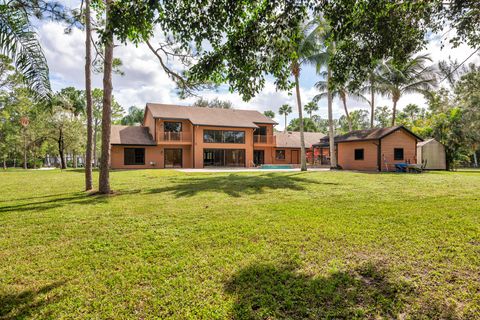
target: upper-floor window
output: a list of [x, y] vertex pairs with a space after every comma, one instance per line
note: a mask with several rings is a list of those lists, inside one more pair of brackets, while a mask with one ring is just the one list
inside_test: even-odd
[[182, 132], [182, 123], [180, 122], [164, 122], [164, 131], [167, 132]]
[[394, 148], [394, 160], [404, 160], [404, 149], [402, 148]]
[[204, 135], [203, 139], [205, 143], [237, 143], [241, 144], [245, 143], [245, 131], [225, 130], [204, 130]]
[[265, 126], [259, 126], [261, 127], [257, 128], [254, 134], [256, 135], [260, 135], [263, 136], [267, 135], [267, 127]]

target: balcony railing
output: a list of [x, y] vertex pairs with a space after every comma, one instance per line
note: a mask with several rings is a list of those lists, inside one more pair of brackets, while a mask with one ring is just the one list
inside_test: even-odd
[[190, 132], [160, 132], [159, 137], [159, 141], [166, 142], [191, 142], [192, 140], [192, 133]]
[[265, 144], [272, 145], [276, 144], [276, 137], [273, 135], [254, 135], [254, 144]]

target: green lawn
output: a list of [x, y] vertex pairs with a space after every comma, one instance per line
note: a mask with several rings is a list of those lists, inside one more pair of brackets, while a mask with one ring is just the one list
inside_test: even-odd
[[144, 319], [151, 318], [200, 319], [406, 318], [423, 319], [480, 318], [480, 171], [436, 172], [417, 175], [403, 174], [367, 174], [347, 172], [267, 173], [185, 173], [157, 170], [112, 172], [111, 179], [115, 195], [108, 197], [86, 195], [83, 191], [83, 171], [9, 171], [0, 173], [0, 318]]

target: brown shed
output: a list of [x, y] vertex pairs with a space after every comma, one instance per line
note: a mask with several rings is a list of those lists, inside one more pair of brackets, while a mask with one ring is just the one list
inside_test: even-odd
[[[392, 127], [352, 131], [346, 134], [335, 137], [336, 152], [339, 166], [344, 169], [349, 170], [380, 171], [395, 171], [395, 163], [406, 163], [417, 164], [417, 142], [423, 140], [405, 127], [401, 126], [394, 126]], [[322, 149], [328, 147], [328, 138], [324, 138], [320, 143], [314, 146]]]

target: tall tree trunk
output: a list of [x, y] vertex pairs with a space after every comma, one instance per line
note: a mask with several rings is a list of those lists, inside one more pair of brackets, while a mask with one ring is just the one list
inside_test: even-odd
[[285, 121], [284, 132], [287, 132], [287, 115], [285, 112]]
[[85, 82], [86, 104], [87, 126], [87, 135], [85, 164], [85, 190], [88, 191], [93, 188], [92, 167], [92, 158], [93, 148], [92, 144], [93, 136], [93, 105], [91, 83], [91, 32], [90, 9], [90, 0], [85, 0], [85, 15], [86, 37], [85, 43], [86, 47], [85, 62]]
[[473, 154], [474, 166], [476, 169], [478, 166], [478, 161], [476, 151], [476, 149]]
[[26, 130], [24, 130], [24, 159], [23, 168], [26, 169], [28, 168], [27, 159], [27, 145]]
[[352, 124], [350, 116], [348, 110], [346, 102], [346, 95], [342, 95], [341, 98], [343, 103], [344, 109], [348, 124], [349, 128], [349, 131], [352, 131]]
[[75, 150], [72, 151], [73, 160], [72, 158], [73, 166], [76, 169], [78, 167], [77, 160], [77, 155]]
[[300, 94], [299, 79], [299, 67], [297, 66], [298, 68], [296, 73], [295, 71], [295, 78], [296, 94], [297, 102], [299, 117], [300, 140], [301, 146], [301, 171], [307, 171], [306, 156], [305, 144], [304, 135], [304, 128], [302, 111], [302, 107]]
[[96, 124], [94, 125], [93, 142], [93, 151], [92, 149], [93, 155], [93, 161], [94, 167], [98, 167], [97, 150], [97, 143], [98, 129], [98, 124]]
[[370, 82], [371, 90], [370, 88], [371, 100], [371, 118], [370, 123], [372, 129], [374, 126], [374, 122], [375, 106], [375, 102], [374, 104], [375, 94], [374, 83], [375, 83], [373, 75], [371, 75], [370, 78]]
[[4, 156], [3, 159], [3, 169], [6, 170], [7, 168], [6, 160], [6, 156]]
[[327, 84], [327, 104], [328, 112], [329, 134], [329, 138], [330, 160], [330, 164], [331, 168], [337, 168], [337, 162], [335, 150], [334, 137], [335, 131], [334, 133], [333, 110], [333, 99], [332, 92], [330, 88], [330, 84], [332, 73], [330, 66], [328, 66]]
[[103, 194], [109, 194], [111, 191], [110, 187], [109, 174], [110, 149], [111, 119], [112, 85], [112, 71], [113, 51], [114, 47], [113, 40], [113, 34], [109, 27], [110, 21], [110, 10], [111, 0], [106, 0], [106, 19], [105, 23], [107, 32], [105, 35], [104, 69], [103, 82], [103, 97], [102, 120], [102, 138], [101, 155], [99, 171], [100, 171], [99, 186], [99, 192]]
[[63, 130], [61, 129], [60, 128], [58, 142], [58, 146], [60, 158], [61, 169], [66, 169], [66, 164], [64, 148], [63, 134]]
[[392, 126], [395, 126], [396, 120], [396, 111], [397, 101], [398, 101], [397, 99], [393, 99], [393, 104], [392, 121]]
[[36, 160], [36, 156], [35, 147], [33, 147], [32, 149], [33, 167], [35, 169], [37, 169]]

